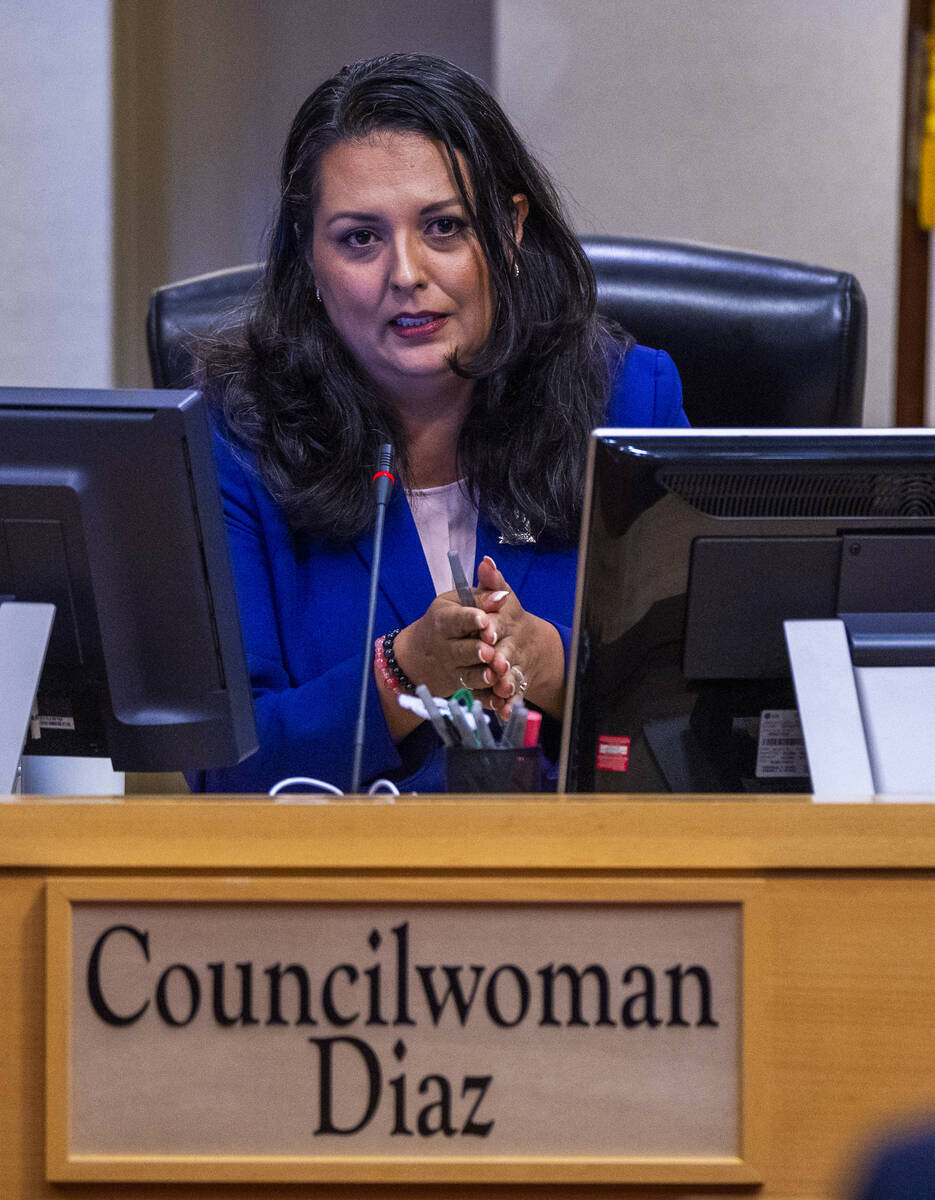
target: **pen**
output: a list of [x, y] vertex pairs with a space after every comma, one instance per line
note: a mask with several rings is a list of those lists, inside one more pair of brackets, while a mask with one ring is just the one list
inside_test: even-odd
[[474, 700], [472, 707], [472, 712], [479, 736], [482, 747], [490, 749], [497, 749], [498, 746], [491, 732], [489, 719], [483, 710], [480, 700]]
[[522, 745], [525, 747], [532, 747], [538, 744], [542, 718], [541, 713], [534, 710], [529, 710]]
[[[457, 551], [449, 550], [448, 555], [452, 576], [459, 599], [460, 604], [465, 607], [476, 607], [477, 603], [469, 584]], [[499, 729], [499, 722], [495, 715], [488, 716], [484, 713], [483, 721], [477, 721], [479, 735], [484, 746], [488, 744], [484, 735], [486, 733], [493, 745], [498, 745], [490, 732], [491, 724]]]
[[459, 599], [460, 604], [465, 607], [476, 607], [476, 602], [466, 576], [457, 551], [449, 550], [448, 555], [452, 576]]
[[448, 746], [456, 744], [453, 735], [426, 685], [421, 684], [416, 687], [415, 692], [424, 705], [430, 721], [444, 745]]
[[462, 745], [469, 748], [477, 748], [479, 744], [474, 725], [473, 716], [466, 711], [460, 704], [455, 703], [450, 706], [451, 717], [456, 731]]
[[529, 710], [522, 702], [517, 701], [514, 705], [509, 719], [505, 727], [502, 739], [503, 746], [511, 748], [520, 747], [524, 744], [524, 738]]

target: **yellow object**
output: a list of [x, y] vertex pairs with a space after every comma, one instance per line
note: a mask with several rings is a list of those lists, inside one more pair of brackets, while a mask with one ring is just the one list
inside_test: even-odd
[[[918, 218], [921, 227], [929, 229], [935, 228], [935, 33], [929, 32], [926, 38], [926, 63], [927, 69], [925, 115], [924, 130], [920, 148], [919, 171]], [[933, 19], [930, 23], [930, 28], [935, 28], [935, 2], [932, 6]]]

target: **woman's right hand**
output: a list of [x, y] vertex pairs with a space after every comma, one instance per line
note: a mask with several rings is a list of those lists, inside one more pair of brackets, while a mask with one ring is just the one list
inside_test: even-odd
[[455, 591], [438, 595], [421, 618], [404, 629], [396, 636], [394, 647], [396, 658], [402, 670], [417, 684], [425, 684], [434, 696], [449, 696], [460, 687], [469, 687], [481, 700], [497, 676], [509, 669], [506, 660], [494, 649], [493, 659], [489, 663], [480, 655], [481, 646], [495, 640], [493, 629], [494, 615], [479, 608], [462, 607]]
[[[462, 606], [455, 591], [438, 595], [422, 617], [399, 632], [394, 640], [394, 654], [401, 669], [415, 684], [425, 684], [433, 695], [447, 697], [463, 686], [470, 688], [485, 707], [491, 707], [494, 683], [509, 671], [509, 663], [495, 648], [496, 635], [493, 626], [494, 613]], [[376, 678], [388, 726], [394, 739], [399, 741], [419, 724], [419, 718], [398, 704], [395, 692], [386, 687], [375, 667]], [[489, 664], [481, 656], [481, 645], [485, 645], [485, 657], [493, 656]]]

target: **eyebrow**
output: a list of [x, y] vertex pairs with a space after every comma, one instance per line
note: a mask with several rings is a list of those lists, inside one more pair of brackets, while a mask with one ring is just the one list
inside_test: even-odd
[[[345, 210], [334, 214], [327, 222], [328, 226], [342, 220], [351, 220], [366, 223], [378, 223], [383, 219], [379, 214], [357, 211], [349, 211]], [[420, 209], [419, 216], [425, 216], [435, 212], [455, 206], [464, 207], [460, 196], [455, 196], [429, 204]]]
[[446, 208], [456, 206], [464, 206], [460, 196], [454, 196], [444, 200], [440, 201], [424, 206], [420, 211], [420, 215], [427, 215], [435, 211]]

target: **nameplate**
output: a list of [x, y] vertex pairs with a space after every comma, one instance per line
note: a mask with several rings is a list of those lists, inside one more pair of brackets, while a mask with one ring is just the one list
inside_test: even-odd
[[565, 880], [547, 883], [518, 879], [478, 881], [60, 880], [48, 884], [48, 1177], [53, 1180], [224, 1181], [536, 1181], [756, 1182], [749, 1158], [751, 1089], [744, 1086], [746, 992], [751, 988], [744, 947], [751, 892], [742, 885]]

